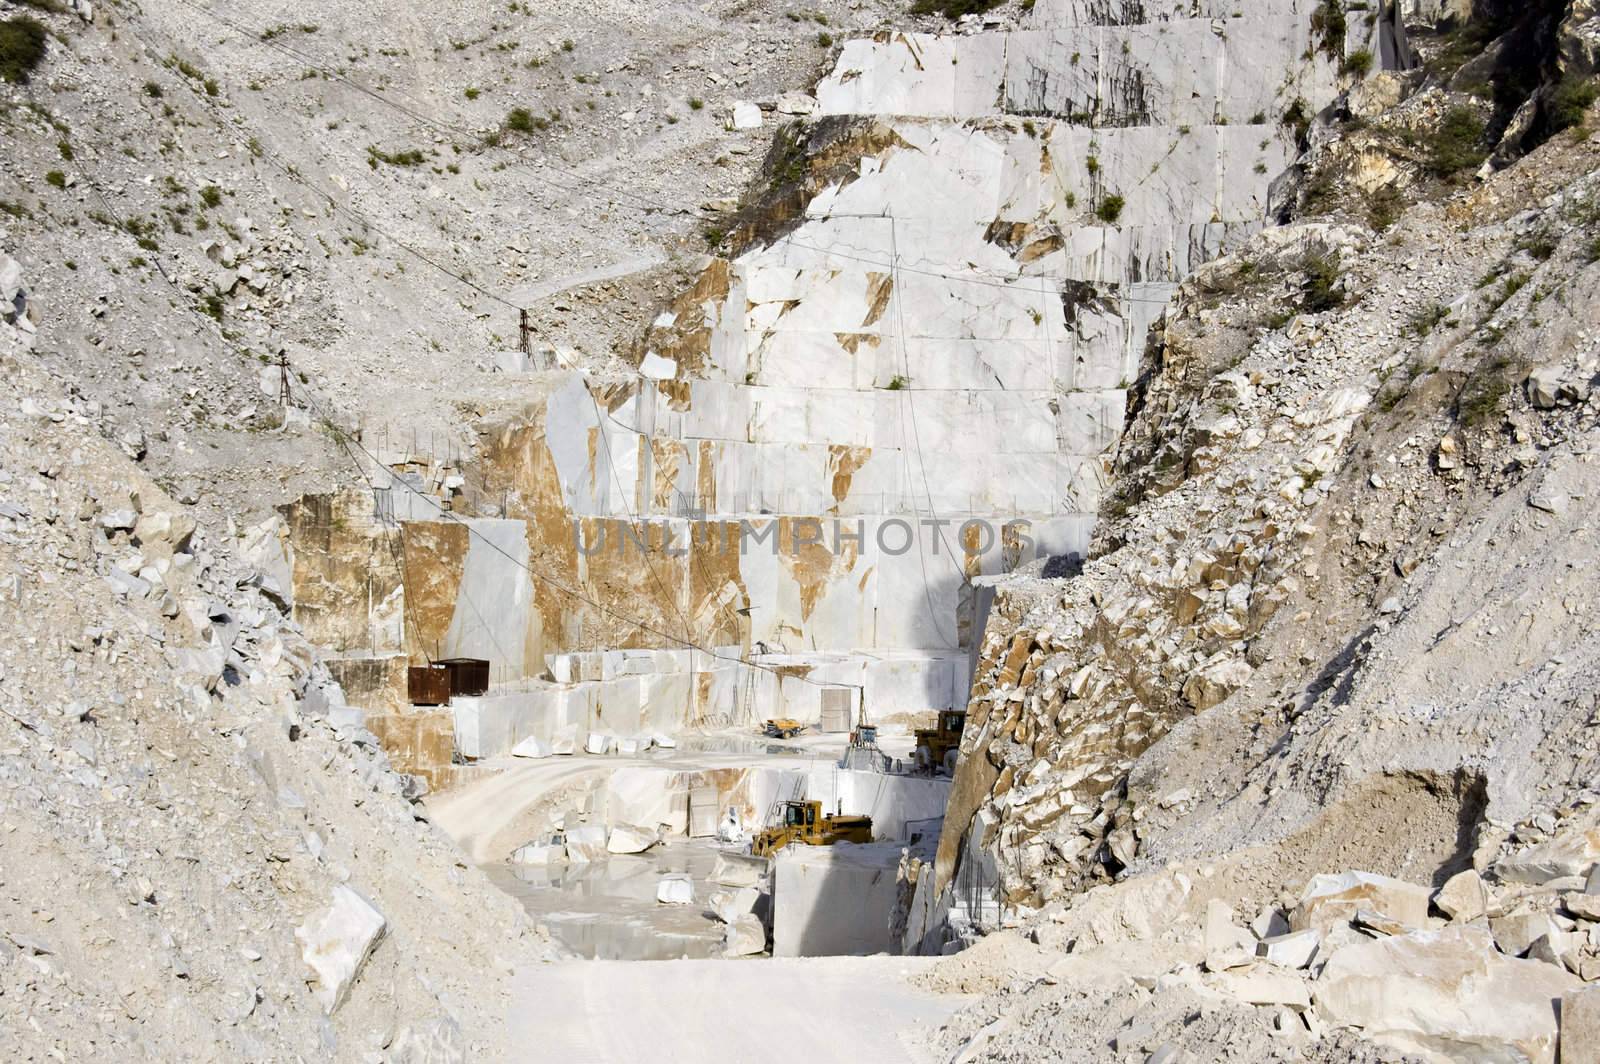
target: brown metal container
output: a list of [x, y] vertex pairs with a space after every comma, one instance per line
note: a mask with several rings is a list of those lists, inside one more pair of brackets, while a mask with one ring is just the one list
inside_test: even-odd
[[408, 667], [408, 701], [414, 705], [448, 705], [451, 697], [451, 674], [449, 670], [435, 665], [425, 665]]
[[490, 670], [490, 662], [485, 659], [463, 658], [439, 659], [433, 665], [447, 669], [449, 676], [449, 695], [475, 696], [485, 694], [489, 688]]

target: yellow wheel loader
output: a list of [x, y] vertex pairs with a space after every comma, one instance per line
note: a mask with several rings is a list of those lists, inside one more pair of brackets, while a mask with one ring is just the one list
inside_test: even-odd
[[792, 842], [809, 845], [831, 845], [838, 842], [868, 843], [872, 841], [872, 822], [870, 816], [850, 815], [823, 816], [820, 801], [790, 800], [783, 803], [781, 822], [764, 830], [752, 839], [751, 851], [754, 856], [769, 857]]

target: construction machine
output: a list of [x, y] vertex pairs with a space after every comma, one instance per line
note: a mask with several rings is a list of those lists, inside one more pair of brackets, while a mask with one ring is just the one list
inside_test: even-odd
[[787, 718], [765, 720], [766, 736], [784, 739], [792, 738], [806, 728], [805, 724], [799, 721]]
[[823, 815], [821, 802], [809, 800], [787, 800], [782, 805], [782, 815], [779, 823], [762, 831], [752, 839], [751, 851], [754, 856], [769, 857], [792, 842], [809, 845], [831, 845], [838, 842], [868, 843], [872, 841], [872, 821], [869, 815]]
[[915, 729], [915, 757], [919, 766], [935, 774], [942, 769], [953, 776], [955, 756], [958, 752], [966, 716], [965, 710], [946, 710], [939, 712], [936, 727], [929, 729]]

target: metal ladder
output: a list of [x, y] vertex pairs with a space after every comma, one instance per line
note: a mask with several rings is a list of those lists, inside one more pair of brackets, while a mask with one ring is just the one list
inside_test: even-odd
[[744, 696], [740, 714], [741, 719], [736, 723], [747, 723], [754, 720], [752, 714], [754, 690], [756, 680], [754, 667], [746, 666], [747, 672], [747, 681], [745, 685]]

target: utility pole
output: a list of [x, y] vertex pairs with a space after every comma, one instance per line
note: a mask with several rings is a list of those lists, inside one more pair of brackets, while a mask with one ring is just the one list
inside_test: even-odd
[[528, 310], [524, 308], [519, 308], [519, 324], [520, 346], [521, 351], [530, 358], [532, 357], [532, 330]]

